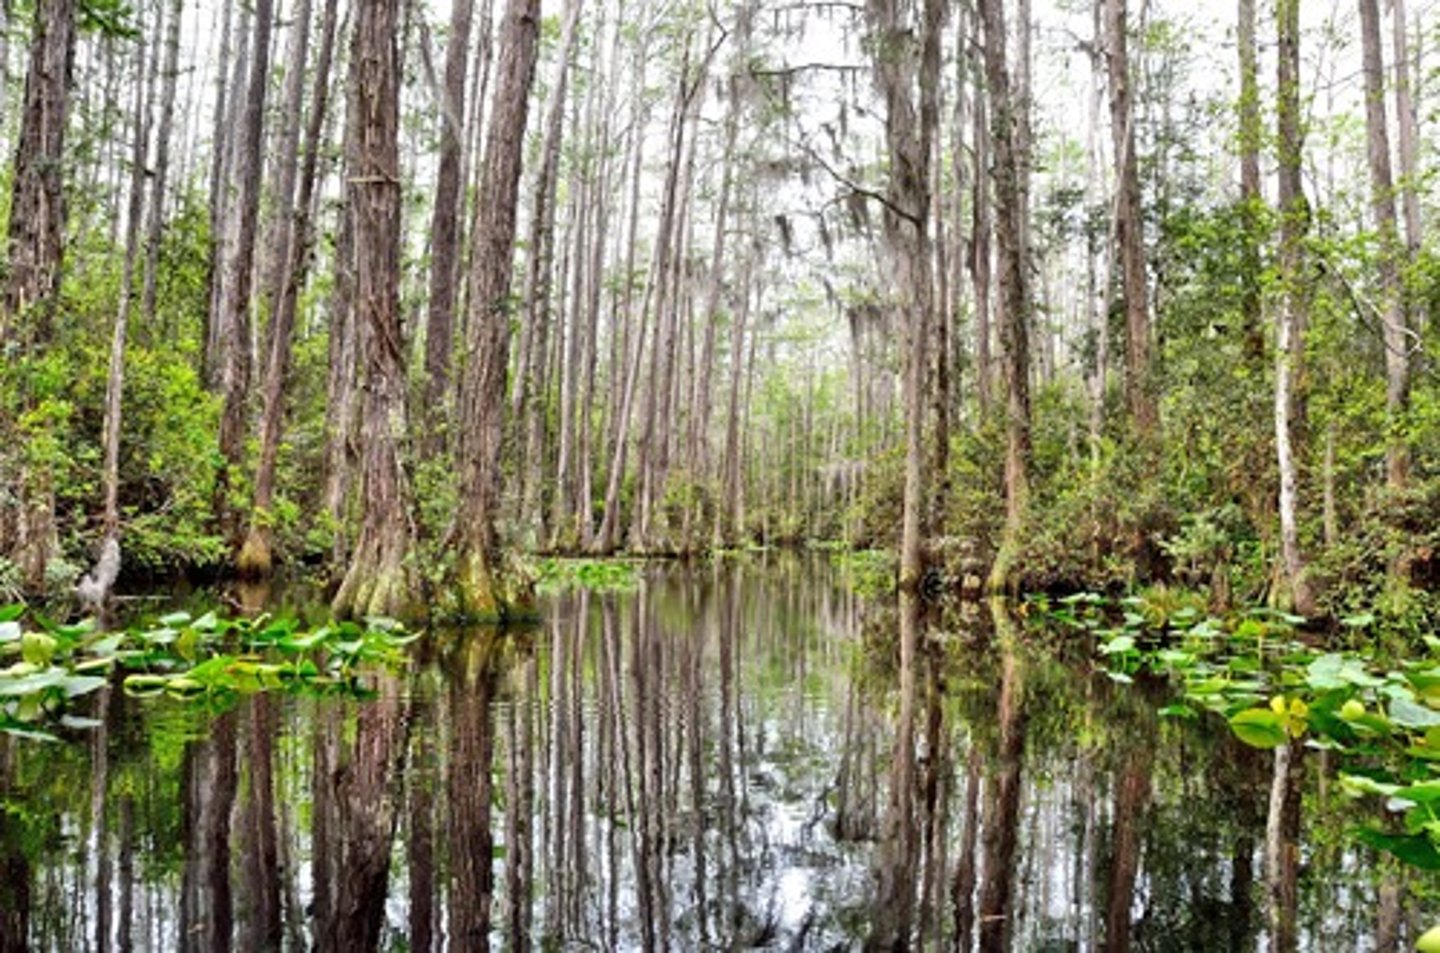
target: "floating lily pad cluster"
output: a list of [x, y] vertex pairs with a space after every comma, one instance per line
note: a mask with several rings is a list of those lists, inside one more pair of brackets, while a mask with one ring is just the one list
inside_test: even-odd
[[[1161, 715], [1196, 718], [1209, 711], [1221, 715], [1241, 742], [1265, 750], [1291, 742], [1338, 753], [1344, 790], [1356, 797], [1380, 796], [1397, 822], [1386, 829], [1363, 828], [1354, 832], [1361, 840], [1418, 867], [1440, 870], [1440, 639], [1428, 636], [1418, 657], [1389, 662], [1358, 651], [1333, 652], [1300, 639], [1301, 617], [1260, 608], [1221, 619], [1190, 606], [1164, 613], [1138, 597], [1115, 601], [1089, 592], [1038, 605], [1041, 617], [1092, 633], [1108, 675], [1126, 683], [1142, 671], [1168, 677], [1182, 686], [1182, 698], [1161, 709]], [[1362, 630], [1374, 622], [1368, 615], [1341, 620], [1349, 628]]]
[[630, 591], [638, 586], [641, 563], [633, 560], [601, 559], [575, 559], [547, 558], [540, 561], [537, 568], [538, 576], [536, 586], [538, 591], [551, 593], [580, 588], [596, 591]]
[[72, 701], [114, 683], [133, 696], [165, 695], [181, 698], [239, 695], [272, 690], [361, 691], [356, 675], [366, 667], [395, 666], [405, 662], [404, 646], [416, 637], [391, 620], [376, 618], [365, 623], [337, 622], [306, 629], [295, 619], [269, 617], [226, 619], [209, 612], [197, 618], [181, 611], [163, 616], [150, 625], [103, 632], [90, 620], [74, 624], [56, 624], [19, 606], [0, 608], [0, 732], [40, 740], [55, 740], [54, 728], [92, 728], [96, 722], [71, 712]]

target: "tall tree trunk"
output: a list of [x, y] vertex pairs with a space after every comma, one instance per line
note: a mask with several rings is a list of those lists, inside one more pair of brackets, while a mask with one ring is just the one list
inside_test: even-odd
[[934, 285], [932, 273], [933, 255], [929, 227], [929, 165], [938, 117], [934, 102], [917, 103], [917, 86], [923, 99], [927, 85], [932, 89], [938, 84], [938, 55], [929, 48], [938, 41], [939, 19], [943, 17], [943, 0], [928, 2], [917, 27], [895, 2], [872, 0], [867, 12], [878, 35], [875, 75], [886, 109], [886, 134], [890, 169], [884, 217], [885, 242], [896, 279], [896, 293], [905, 334], [903, 393], [906, 449], [899, 584], [903, 591], [918, 587], [923, 571], [922, 533], [926, 503], [925, 388], [929, 355], [927, 340], [932, 318]]
[[156, 139], [156, 159], [151, 194], [147, 232], [143, 298], [141, 312], [147, 325], [153, 326], [158, 302], [160, 252], [164, 237], [164, 222], [166, 195], [170, 172], [171, 148], [175, 118], [175, 106], [179, 69], [180, 38], [184, 9], [184, 0], [169, 0], [165, 35], [164, 64], [161, 74], [160, 106]]
[[1405, 228], [1405, 247], [1410, 258], [1420, 249], [1422, 239], [1422, 227], [1419, 183], [1417, 179], [1419, 139], [1418, 123], [1412, 87], [1411, 61], [1405, 0], [1390, 0], [1393, 46], [1393, 85], [1398, 134], [1399, 192], [1401, 198]]
[[[76, 28], [76, 0], [38, 0], [34, 8], [34, 25], [13, 174], [6, 248], [6, 271], [0, 309], [0, 348], [16, 343], [22, 362], [41, 356], [52, 342], [54, 302], [59, 289], [65, 212], [63, 172]], [[20, 505], [0, 515], [0, 546], [19, 568], [24, 588], [38, 592], [44, 587], [46, 568], [59, 544], [54, 518], [54, 478], [49, 461], [32, 458], [22, 449], [33, 444], [26, 435], [13, 433], [16, 423], [0, 415], [0, 437], [8, 446], [0, 456], [0, 486], [19, 486]], [[17, 478], [10, 473], [11, 446], [20, 446]], [[22, 385], [22, 406], [32, 402], [29, 384]]]
[[[991, 349], [993, 256], [992, 251], [993, 217], [994, 213], [990, 138], [992, 133], [987, 102], [989, 95], [983, 86], [983, 67], [977, 64], [974, 68], [977, 74], [972, 90], [973, 106], [971, 237], [968, 257], [975, 311], [975, 347], [977, 403], [982, 421], [987, 419], [993, 402], [993, 363]], [[973, 21], [972, 44], [984, 49], [983, 20], [977, 16]]]
[[1302, 140], [1300, 121], [1299, 73], [1299, 0], [1278, 0], [1276, 12], [1278, 45], [1277, 76], [1278, 171], [1279, 181], [1281, 312], [1278, 317], [1274, 405], [1276, 446], [1279, 475], [1279, 507], [1283, 572], [1288, 593], [1282, 594], [1302, 616], [1314, 608], [1299, 540], [1296, 437], [1300, 402], [1297, 398], [1298, 380], [1302, 373], [1308, 303], [1303, 242], [1311, 214], [1301, 186]]
[[148, 111], [145, 107], [144, 83], [140, 82], [145, 60], [145, 45], [142, 38], [137, 45], [130, 189], [119, 303], [113, 328], [106, 393], [103, 437], [104, 471], [103, 475], [104, 505], [100, 562], [82, 584], [85, 600], [97, 605], [103, 602], [119, 571], [119, 458], [126, 341], [133, 302], [133, 289], [141, 223], [145, 205], [145, 172], [150, 126]]
[[255, 0], [255, 25], [245, 107], [240, 121], [238, 156], [237, 237], [229, 267], [228, 286], [219, 320], [222, 355], [220, 363], [220, 388], [223, 400], [218, 446], [223, 460], [216, 484], [216, 510], [224, 536], [234, 538], [238, 532], [237, 515], [229, 498], [235, 475], [243, 461], [251, 371], [251, 294], [258, 227], [265, 109], [269, 79], [270, 44], [274, 15], [274, 0]]
[[475, 259], [471, 277], [465, 375], [461, 385], [460, 418], [462, 422], [460, 454], [462, 500], [457, 517], [456, 591], [462, 610], [478, 617], [499, 618], [521, 594], [507, 592], [502, 575], [496, 522], [500, 497], [500, 458], [508, 353], [512, 264], [525, 127], [537, 56], [539, 23], [539, 0], [508, 0], [495, 93], [491, 112], [480, 192], [486, 198], [477, 211], [472, 249]]
[[[542, 462], [546, 413], [543, 397], [543, 367], [549, 328], [559, 323], [553, 318], [551, 301], [554, 278], [555, 225], [559, 166], [570, 69], [578, 36], [582, 0], [570, 0], [567, 7], [556, 74], [546, 111], [540, 157], [534, 192], [535, 200], [529, 232], [530, 262], [523, 301], [525, 312], [511, 401], [512, 432], [521, 452], [515, 478], [520, 486], [518, 516], [524, 532], [539, 540], [542, 520], [541, 507]], [[560, 407], [562, 435], [570, 433], [568, 407]]]
[[462, 184], [464, 180], [462, 148], [473, 8], [473, 0], [457, 0], [452, 5], [441, 98], [440, 158], [430, 232], [431, 264], [426, 320], [425, 401], [432, 431], [426, 449], [437, 453], [443, 445], [434, 425], [444, 419], [444, 410], [450, 395], [450, 372], [460, 271], [460, 226], [463, 208]]
[[1242, 215], [1245, 226], [1242, 283], [1242, 328], [1247, 358], [1258, 367], [1264, 356], [1264, 337], [1261, 322], [1261, 243], [1262, 205], [1260, 152], [1263, 135], [1257, 65], [1255, 0], [1238, 0], [1237, 23], [1237, 43], [1239, 62], [1239, 125]]
[[1402, 248], [1398, 232], [1388, 126], [1385, 105], [1381, 24], [1377, 0], [1359, 0], [1364, 84], [1368, 162], [1371, 185], [1371, 209], [1379, 239], [1380, 315], [1385, 358], [1387, 431], [1385, 437], [1387, 483], [1393, 489], [1402, 488], [1408, 481], [1410, 452], [1403, 431], [1409, 400], [1410, 385], [1408, 332], [1401, 275]]
[[[299, 194], [293, 206], [293, 225], [281, 231], [286, 243], [283, 261], [270, 291], [271, 323], [259, 434], [260, 452], [249, 528], [236, 565], [242, 575], [268, 575], [272, 565], [272, 513], [279, 448], [283, 426], [285, 396], [299, 295], [306, 278], [313, 236], [312, 212], [317, 185], [320, 150], [328, 105], [337, 16], [337, 0], [326, 0], [321, 28], [321, 41], [305, 134], [303, 166], [300, 172]], [[296, 36], [295, 64], [289, 78], [303, 77], [303, 65], [308, 47], [308, 25]], [[293, 86], [287, 92], [287, 112], [296, 123], [299, 119], [298, 97]], [[301, 0], [298, 16], [309, 24], [311, 0]], [[295, 155], [285, 157], [281, 169], [292, 169]], [[288, 179], [294, 172], [281, 171]]]
[[1002, 539], [989, 580], [991, 590], [1000, 590], [1013, 583], [1013, 574], [1028, 506], [1028, 461], [1030, 450], [1029, 347], [1030, 297], [1024, 247], [1022, 169], [1016, 147], [1017, 105], [1010, 91], [1010, 75], [1006, 60], [1006, 32], [1003, 0], [980, 0], [980, 18], [983, 24], [985, 69], [991, 114], [996, 222], [995, 232], [1000, 258], [999, 276], [1000, 336], [1004, 359], [1006, 391], [1006, 447], [1004, 472], [1006, 516]]
[[[229, 175], [234, 152], [235, 130], [233, 92], [237, 95], [243, 84], [249, 39], [247, 9], [224, 3], [216, 73], [208, 199], [208, 214], [210, 229], [206, 276], [207, 306], [204, 316], [202, 334], [201, 377], [211, 389], [216, 385], [220, 357], [221, 305], [226, 281], [225, 268], [230, 201]], [[230, 62], [232, 40], [237, 33], [238, 37], [233, 66]]]
[[399, 310], [401, 185], [399, 178], [398, 129], [400, 68], [397, 33], [400, 0], [366, 0], [358, 9], [351, 63], [351, 86], [357, 92], [352, 120], [357, 141], [355, 173], [348, 188], [354, 222], [356, 322], [362, 336], [365, 387], [362, 429], [364, 513], [360, 535], [347, 572], [333, 601], [332, 609], [341, 616], [405, 616], [417, 611], [418, 595], [410, 556], [414, 542], [414, 529], [409, 508], [409, 490], [400, 454], [406, 426], [406, 392]]
[[1149, 443], [1155, 439], [1159, 423], [1158, 408], [1151, 379], [1150, 336], [1147, 286], [1141, 219], [1140, 192], [1130, 85], [1127, 40], [1128, 21], [1125, 0], [1105, 0], [1105, 9], [1112, 140], [1116, 167], [1116, 229], [1120, 251], [1127, 338], [1125, 385], [1127, 402], [1136, 431], [1142, 442]]

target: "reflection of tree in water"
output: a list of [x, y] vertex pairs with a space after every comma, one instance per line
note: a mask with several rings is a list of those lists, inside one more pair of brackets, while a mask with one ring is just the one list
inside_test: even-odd
[[289, 948], [345, 949], [722, 948], [1024, 949], [1157, 951], [1270, 948], [1274, 928], [1291, 931], [1296, 946], [1369, 947], [1407, 930], [1419, 888], [1383, 871], [1344, 834], [1375, 809], [1343, 801], [1322, 752], [1284, 776], [1305, 793], [1298, 827], [1281, 825], [1306, 862], [1278, 885], [1295, 892], [1294, 911], [1268, 927], [1265, 846], [1273, 757], [1237, 745], [1215, 720], [1158, 717], [1170, 689], [1152, 678], [1121, 686], [1094, 670], [1090, 644], [975, 605], [937, 615], [912, 605], [865, 606], [812, 565], [768, 559], [687, 570], [652, 567], [636, 593], [573, 593], [554, 599], [544, 627], [525, 633], [445, 632], [421, 641], [411, 672], [374, 679], [374, 699], [252, 697], [219, 704], [134, 699], [116, 690], [93, 712], [105, 727], [59, 747], [0, 739], [0, 783], [10, 807], [0, 819], [0, 949], [99, 949], [107, 927], [112, 949], [273, 949], [276, 925]]

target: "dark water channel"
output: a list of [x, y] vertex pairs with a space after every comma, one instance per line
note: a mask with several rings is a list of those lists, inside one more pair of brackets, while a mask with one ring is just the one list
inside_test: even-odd
[[544, 624], [524, 633], [445, 632], [421, 641], [409, 671], [377, 678], [373, 701], [257, 695], [223, 704], [134, 699], [109, 690], [94, 713], [104, 722], [72, 745], [3, 741], [7, 814], [0, 840], [0, 896], [6, 937], [27, 921], [30, 948], [50, 950], [473, 949], [708, 949], [1275, 950], [1360, 950], [1440, 920], [1434, 884], [1395, 870], [1345, 836], [1365, 808], [1343, 796], [1319, 753], [1303, 761], [1299, 862], [1287, 882], [1266, 882], [1265, 843], [1274, 758], [1236, 743], [1221, 718], [1161, 718], [1170, 689], [1160, 684], [1117, 685], [1094, 667], [1088, 647], [1021, 635], [1018, 621], [975, 606], [924, 619], [918, 607], [860, 600], [820, 561], [786, 560], [647, 570], [635, 592], [567, 593], [547, 600]]

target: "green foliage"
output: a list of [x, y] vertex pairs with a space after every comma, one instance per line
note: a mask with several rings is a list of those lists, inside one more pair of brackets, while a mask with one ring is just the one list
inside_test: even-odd
[[859, 594], [871, 596], [891, 594], [895, 591], [898, 577], [898, 562], [892, 550], [857, 550], [853, 551], [835, 551], [830, 554], [831, 562], [839, 568], [846, 583]]
[[638, 560], [606, 559], [571, 559], [545, 558], [538, 563], [537, 591], [553, 593], [571, 589], [582, 588], [594, 591], [628, 591], [637, 587], [643, 562]]
[[365, 625], [344, 621], [306, 630], [294, 619], [269, 617], [227, 619], [210, 612], [195, 619], [183, 611], [162, 616], [152, 624], [111, 632], [99, 630], [91, 620], [69, 625], [56, 624], [35, 614], [26, 619], [20, 606], [0, 608], [0, 662], [7, 663], [0, 671], [0, 731], [26, 738], [55, 741], [54, 728], [75, 729], [93, 727], [96, 723], [67, 713], [71, 700], [93, 693], [118, 678], [127, 694], [143, 698], [163, 694], [180, 698], [205, 697], [223, 703], [237, 695], [274, 690], [315, 692], [360, 690], [358, 677], [366, 668], [399, 666], [406, 660], [404, 646], [415, 638], [391, 620], [371, 619]]
[[[1440, 638], [1426, 637], [1424, 650], [1397, 661], [1382, 659], [1373, 648], [1354, 652], [1326, 651], [1296, 639], [1295, 628], [1303, 619], [1263, 608], [1221, 617], [1206, 614], [1194, 603], [1176, 608], [1171, 594], [1164, 591], [1114, 602], [1094, 594], [1079, 594], [1053, 604], [1041, 598], [1036, 618], [1093, 634], [1096, 653], [1115, 679], [1127, 682], [1143, 670], [1179, 683], [1184, 703], [1168, 705], [1162, 714], [1189, 717], [1208, 711], [1223, 718], [1238, 739], [1255, 748], [1272, 748], [1296, 741], [1331, 751], [1339, 761], [1344, 789], [1354, 797], [1380, 796], [1403, 813], [1401, 832], [1366, 825], [1354, 833], [1360, 840], [1413, 866], [1440, 870], [1440, 726]], [[1374, 615], [1347, 617], [1347, 627], [1368, 632], [1376, 623]]]

